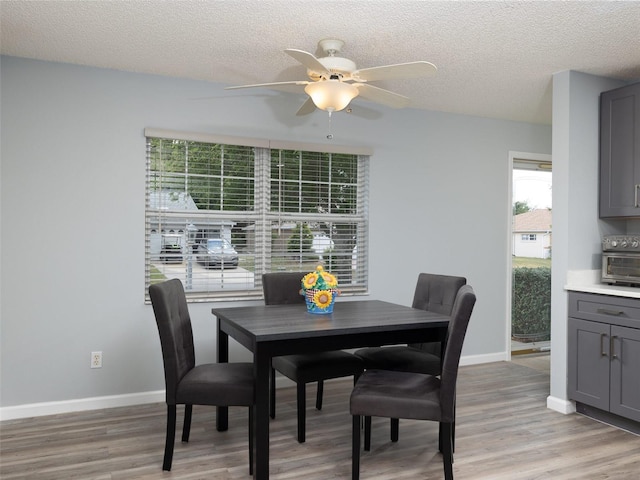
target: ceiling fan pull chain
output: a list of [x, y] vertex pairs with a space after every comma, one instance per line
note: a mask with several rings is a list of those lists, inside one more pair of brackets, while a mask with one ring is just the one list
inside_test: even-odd
[[328, 111], [329, 119], [329, 132], [326, 138], [329, 140], [331, 140], [333, 139], [332, 128], [332, 111], [330, 110]]

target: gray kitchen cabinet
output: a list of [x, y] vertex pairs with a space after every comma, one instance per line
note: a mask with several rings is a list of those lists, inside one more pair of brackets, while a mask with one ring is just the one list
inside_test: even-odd
[[611, 326], [611, 344], [613, 349], [610, 353], [612, 362], [610, 387], [611, 385], [610, 412], [633, 420], [640, 421], [640, 329]]
[[640, 422], [640, 299], [635, 299], [585, 293], [569, 292], [568, 345], [568, 389], [569, 399], [636, 422]]
[[610, 361], [607, 350], [608, 346], [607, 338], [610, 334], [610, 325], [572, 318], [568, 318], [569, 343], [568, 347], [569, 355], [568, 363], [569, 373], [569, 398], [588, 404], [604, 410], [609, 410], [610, 385]]
[[600, 97], [600, 173], [599, 214], [601, 218], [640, 217], [640, 82], [613, 90], [602, 93]]

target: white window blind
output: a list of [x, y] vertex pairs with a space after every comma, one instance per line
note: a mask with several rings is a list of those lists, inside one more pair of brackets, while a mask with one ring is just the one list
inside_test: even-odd
[[147, 133], [146, 237], [146, 300], [149, 284], [177, 277], [183, 282], [189, 301], [253, 298], [262, 297], [261, 277], [263, 273], [275, 271], [312, 271], [319, 263], [337, 276], [343, 294], [366, 293], [368, 272], [368, 155], [353, 153], [310, 151], [302, 149], [269, 148], [261, 141], [251, 142], [244, 139], [238, 144], [212, 142], [201, 136], [171, 135], [151, 136]]

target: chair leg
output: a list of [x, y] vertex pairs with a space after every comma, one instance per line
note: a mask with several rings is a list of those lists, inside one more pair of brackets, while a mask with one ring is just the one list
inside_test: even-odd
[[254, 426], [254, 406], [249, 406], [248, 411], [249, 409], [248, 419], [249, 417], [248, 424], [249, 422], [248, 429], [248, 433], [249, 455], [249, 474], [253, 476], [253, 460]]
[[452, 423], [440, 423], [440, 435], [443, 448], [442, 449], [445, 480], [453, 480], [453, 470], [452, 466], [453, 462], [453, 457], [452, 432], [453, 427]]
[[316, 405], [316, 410], [321, 410], [322, 408], [323, 394], [323, 380], [319, 380], [317, 383]]
[[390, 421], [390, 437], [392, 442], [397, 442], [399, 438], [399, 419], [395, 418], [391, 418]]
[[184, 419], [183, 428], [182, 438], [182, 442], [187, 442], [189, 441], [191, 421], [192, 417], [192, 411], [193, 405], [185, 405]]
[[165, 448], [163, 464], [163, 470], [170, 471], [171, 469], [173, 452], [174, 448], [175, 435], [176, 417], [176, 405], [167, 405], [167, 424], [166, 433]]
[[364, 450], [366, 451], [370, 451], [371, 441], [371, 420], [372, 422], [371, 416], [365, 416], [364, 419]]
[[297, 428], [297, 438], [299, 443], [305, 443], [305, 433], [306, 411], [306, 385], [302, 382], [297, 382], [297, 419], [298, 423]]
[[455, 419], [454, 421], [451, 425], [452, 431], [452, 453], [455, 453]]
[[276, 373], [274, 368], [272, 366], [271, 370], [270, 383], [270, 416], [273, 420], [275, 418], [276, 410], [276, 400], [275, 383], [275, 379]]
[[[353, 415], [352, 418], [352, 480], [359, 480], [360, 452], [361, 430], [361, 419], [359, 415]], [[370, 422], [371, 417], [365, 417], [365, 426], [366, 424], [366, 419], [368, 418]]]
[[452, 453], [455, 453], [455, 428], [456, 412], [455, 397], [454, 399], [454, 410], [452, 426]]
[[[455, 453], [455, 420], [451, 425], [451, 437], [452, 453]], [[442, 428], [440, 425], [439, 432], [439, 450], [442, 454], [443, 452], [443, 433]]]

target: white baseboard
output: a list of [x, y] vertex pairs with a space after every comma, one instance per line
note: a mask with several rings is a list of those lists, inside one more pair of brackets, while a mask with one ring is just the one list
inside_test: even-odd
[[0, 408], [0, 421], [41, 416], [110, 408], [137, 405], [141, 404], [165, 402], [165, 390], [157, 391], [118, 395], [69, 400], [64, 401], [48, 402], [29, 404]]
[[[87, 398], [62, 401], [27, 404], [0, 408], [0, 421], [84, 411], [129, 406], [150, 403], [161, 403], [165, 401], [165, 390], [146, 392], [129, 394]], [[465, 356], [461, 358], [460, 365], [472, 365], [504, 361], [508, 360], [508, 352], [499, 352], [490, 354]], [[282, 375], [277, 375], [276, 380], [276, 387], [288, 387], [296, 384]], [[549, 408], [559, 411], [563, 411], [549, 405], [551, 397], [550, 396], [547, 403]], [[572, 410], [575, 411], [575, 405]], [[573, 413], [569, 411], [565, 413]]]
[[576, 408], [574, 402], [549, 395], [547, 398], [547, 408], [558, 412], [564, 414], [571, 414], [576, 412]]
[[498, 352], [496, 353], [487, 354], [479, 355], [474, 355], [462, 356], [460, 360], [460, 365], [463, 366], [491, 363], [505, 361], [509, 361], [508, 352]]

